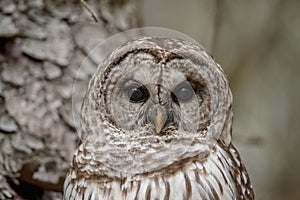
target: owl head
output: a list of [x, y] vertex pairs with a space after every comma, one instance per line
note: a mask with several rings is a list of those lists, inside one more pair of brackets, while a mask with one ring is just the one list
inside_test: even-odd
[[91, 81], [82, 108], [82, 117], [83, 137], [90, 135], [101, 136], [119, 134], [125, 137], [131, 137], [140, 138], [144, 137], [167, 138], [171, 137], [204, 138], [218, 140], [228, 145], [231, 141], [232, 111], [232, 96], [227, 79], [222, 69], [202, 47], [179, 39], [144, 37], [128, 42], [115, 50], [101, 63]]

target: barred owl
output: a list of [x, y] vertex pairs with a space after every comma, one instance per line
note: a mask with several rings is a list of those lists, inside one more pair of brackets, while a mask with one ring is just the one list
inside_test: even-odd
[[231, 144], [232, 120], [233, 116], [232, 107], [232, 96], [226, 76], [220, 66], [214, 60], [202, 47], [179, 39], [148, 37], [143, 37], [130, 41], [113, 51], [100, 65], [97, 71], [91, 80], [81, 111], [82, 141], [75, 153], [70, 170], [64, 185], [64, 199], [113, 199], [117, 200], [154, 199], [198, 200], [203, 199], [254, 199], [254, 195], [248, 174], [236, 148]]

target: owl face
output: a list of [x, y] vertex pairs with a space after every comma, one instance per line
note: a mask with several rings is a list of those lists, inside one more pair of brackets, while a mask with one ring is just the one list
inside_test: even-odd
[[105, 132], [109, 134], [122, 132], [126, 135], [146, 135], [163, 136], [167, 135], [180, 136], [184, 135], [189, 136], [197, 135], [213, 137], [219, 139], [223, 131], [230, 141], [231, 120], [232, 114], [231, 108], [232, 98], [225, 74], [220, 67], [201, 47], [178, 39], [157, 38], [145, 37], [132, 41], [113, 51], [101, 64], [90, 83], [89, 90], [82, 109], [83, 130], [87, 133]]
[[209, 121], [208, 116], [204, 114], [209, 111], [210, 104], [207, 89], [204, 84], [193, 78], [192, 74], [186, 72], [187, 69], [193, 69], [193, 64], [185, 61], [177, 55], [171, 55], [178, 57], [166, 62], [159, 59], [164, 59], [169, 56], [170, 52], [163, 52], [154, 55], [146, 52], [142, 51], [129, 55], [119, 64], [121, 70], [112, 74], [111, 80], [117, 80], [108, 84], [114, 86], [106, 92], [106, 97], [109, 106], [108, 109], [116, 126], [129, 131], [160, 135], [169, 134], [178, 131], [185, 131], [191, 133], [199, 132], [204, 129]]

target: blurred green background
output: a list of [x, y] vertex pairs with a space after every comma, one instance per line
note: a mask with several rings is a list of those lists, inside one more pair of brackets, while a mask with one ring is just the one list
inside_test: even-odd
[[300, 111], [299, 107], [300, 101], [300, 43], [300, 0], [255, 0], [251, 1], [241, 0], [222, 1], [218, 0], [190, 0], [186, 1], [174, 0], [144, 0], [142, 4], [141, 16], [142, 26], [157, 26], [176, 30], [188, 35], [196, 40], [206, 48], [222, 66], [228, 75], [234, 96], [234, 126], [233, 133], [234, 143], [238, 148], [250, 174], [251, 180], [255, 190], [256, 198], [260, 200], [299, 199], [300, 193], [300, 158], [299, 154], [300, 136]]

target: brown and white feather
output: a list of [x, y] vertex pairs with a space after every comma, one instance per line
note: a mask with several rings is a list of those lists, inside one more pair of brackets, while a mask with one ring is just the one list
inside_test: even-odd
[[[71, 167], [64, 186], [64, 199], [68, 200], [77, 199], [129, 200], [138, 199], [157, 199], [166, 200], [170, 199], [187, 200], [243, 199], [254, 200], [254, 195], [248, 174], [238, 152], [231, 142], [232, 114], [232, 96], [226, 76], [221, 68], [205, 50], [197, 45], [177, 39], [143, 37], [129, 42], [112, 52], [101, 64], [90, 82], [87, 94], [83, 104], [81, 115], [82, 121], [82, 141], [74, 156]], [[122, 89], [133, 80], [143, 84], [149, 91], [149, 100], [142, 104], [130, 104], [122, 94]], [[186, 103], [170, 102], [168, 96], [176, 85], [185, 80], [189, 82], [195, 91], [195, 98]], [[165, 127], [159, 135], [151, 124], [151, 113], [155, 113], [157, 103], [164, 108], [168, 114]]]

